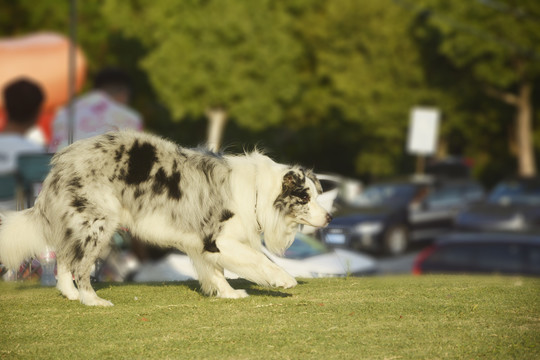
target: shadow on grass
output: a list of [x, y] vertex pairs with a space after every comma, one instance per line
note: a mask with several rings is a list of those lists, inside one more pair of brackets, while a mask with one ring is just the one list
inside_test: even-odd
[[[188, 281], [168, 282], [144, 282], [140, 283], [130, 282], [101, 282], [92, 284], [93, 288], [97, 291], [101, 289], [113, 287], [136, 286], [162, 287], [179, 286], [184, 286], [191, 290], [202, 294], [199, 282], [195, 280], [186, 280]], [[234, 289], [245, 289], [249, 295], [256, 296], [286, 297], [290, 297], [293, 295], [274, 288], [266, 288], [242, 279], [229, 279], [228, 281]], [[299, 282], [300, 285], [303, 282]]]
[[18, 281], [17, 291], [18, 290], [29, 290], [41, 288], [48, 288], [43, 286], [37, 281], [24, 281], [20, 282]]
[[[181, 286], [186, 287], [191, 290], [202, 294], [200, 285], [197, 280], [186, 280], [188, 281], [166, 282], [147, 282], [143, 283], [127, 282], [93, 282], [92, 287], [97, 291], [107, 288], [114, 287], [144, 286], [155, 287], [160, 287]], [[263, 287], [243, 279], [228, 279], [228, 281], [234, 289], [245, 289], [250, 296], [258, 296], [279, 297], [283, 298], [288, 297], [292, 297], [292, 294], [285, 292], [287, 290]], [[18, 290], [30, 290], [44, 287], [39, 282], [31, 281], [19, 283]], [[304, 281], [298, 281], [299, 284], [304, 284]], [[51, 289], [55, 287], [47, 287]]]

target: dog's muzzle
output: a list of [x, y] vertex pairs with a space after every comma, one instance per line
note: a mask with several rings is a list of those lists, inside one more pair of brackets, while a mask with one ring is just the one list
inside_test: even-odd
[[333, 217], [328, 213], [326, 215], [326, 224], [323, 226], [325, 227], [332, 221]]

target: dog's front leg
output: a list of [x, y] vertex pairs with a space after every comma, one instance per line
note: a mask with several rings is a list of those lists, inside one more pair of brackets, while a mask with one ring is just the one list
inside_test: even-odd
[[291, 288], [297, 285], [297, 281], [284, 270], [271, 261], [270, 259], [261, 252], [256, 250], [249, 246], [238, 241], [227, 238], [218, 238], [216, 242], [219, 253], [217, 254], [218, 264], [224, 268], [233, 272], [241, 277], [261, 285], [287, 288]]
[[201, 285], [201, 291], [208, 296], [214, 295], [221, 298], [243, 298], [248, 296], [245, 290], [236, 290], [230, 286], [224, 275], [223, 268], [216, 264], [215, 257], [217, 255], [209, 253], [205, 254], [200, 254], [196, 252], [189, 254], [195, 269], [198, 275], [199, 281]]

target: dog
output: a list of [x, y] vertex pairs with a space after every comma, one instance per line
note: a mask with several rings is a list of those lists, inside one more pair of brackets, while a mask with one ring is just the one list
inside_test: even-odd
[[275, 254], [282, 254], [291, 244], [300, 225], [326, 226], [332, 218], [315, 200], [323, 190], [314, 173], [301, 167], [279, 164], [258, 151], [236, 155], [223, 155], [203, 149], [184, 148], [155, 135], [127, 131], [109, 133], [76, 142], [57, 153], [51, 161], [52, 168], [45, 180], [34, 207], [6, 215], [0, 227], [0, 261], [14, 269], [26, 258], [38, 254], [48, 247], [57, 251], [57, 288], [65, 297], [92, 306], [113, 306], [111, 302], [97, 296], [89, 281], [92, 268], [101, 251], [107, 247], [115, 231], [121, 226], [128, 228], [133, 235], [150, 244], [179, 249], [191, 258], [204, 294], [224, 298], [242, 298], [248, 296], [245, 290], [232, 288], [224, 276], [225, 268], [250, 281], [265, 286], [289, 288], [296, 286], [297, 281], [265, 256], [261, 251], [263, 236], [266, 247]]

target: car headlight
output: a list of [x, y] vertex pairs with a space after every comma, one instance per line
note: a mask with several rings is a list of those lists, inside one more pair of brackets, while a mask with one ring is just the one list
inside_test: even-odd
[[353, 228], [356, 233], [365, 235], [368, 234], [374, 234], [378, 233], [382, 230], [383, 226], [384, 225], [380, 222], [366, 222], [358, 224]]

